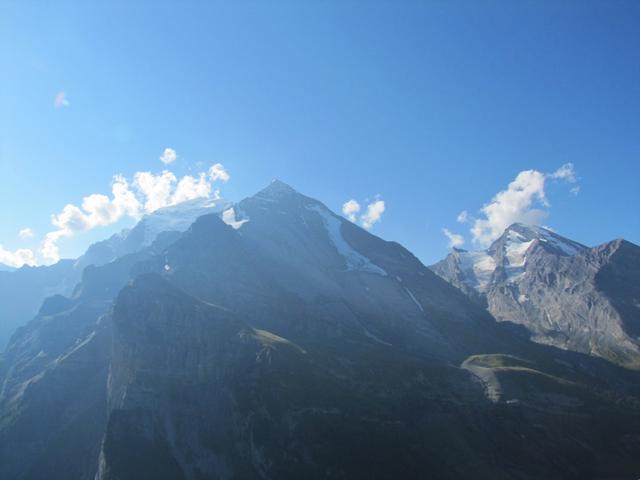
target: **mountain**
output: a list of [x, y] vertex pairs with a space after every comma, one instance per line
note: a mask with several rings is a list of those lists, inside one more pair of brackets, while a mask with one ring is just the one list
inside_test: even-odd
[[231, 207], [231, 203], [223, 199], [215, 198], [196, 198], [172, 206], [164, 207], [142, 217], [132, 229], [125, 230], [105, 240], [92, 244], [85, 253], [75, 262], [75, 268], [81, 272], [87, 265], [102, 265], [110, 262], [122, 256], [139, 251], [153, 243], [160, 233], [173, 231], [184, 232], [199, 216], [211, 213], [221, 214]]
[[640, 368], [640, 247], [624, 240], [616, 240], [591, 249], [544, 228], [514, 223], [485, 251], [471, 252], [456, 249], [444, 260], [432, 266], [432, 270], [477, 302], [486, 305], [490, 313], [499, 321], [509, 321], [525, 326], [534, 341], [601, 357], [628, 367]]
[[43, 301], [46, 297], [56, 294], [70, 295], [78, 278], [73, 267], [73, 260], [62, 260], [54, 265], [37, 267], [25, 266], [13, 271], [0, 271], [0, 351], [2, 351], [16, 329], [25, 324], [34, 317]]
[[114, 235], [105, 240], [92, 244], [82, 256], [75, 260], [64, 260], [50, 266], [31, 267], [27, 266], [9, 271], [0, 271], [0, 352], [4, 349], [16, 329], [24, 325], [35, 316], [44, 299], [52, 295], [71, 296], [77, 283], [81, 280], [83, 270], [90, 265], [98, 266], [106, 264], [125, 255], [137, 252], [151, 245], [160, 233], [172, 231], [183, 232], [200, 216], [207, 213], [221, 214], [231, 206], [229, 202], [222, 199], [199, 198], [171, 206], [162, 208], [144, 216], [133, 228]]
[[16, 270], [16, 268], [2, 263], [0, 263], [0, 272], [11, 272]]
[[531, 342], [504, 323], [495, 322], [484, 308], [432, 272], [400, 244], [382, 240], [330, 211], [326, 206], [278, 181], [234, 206], [231, 213], [202, 215], [184, 232], [163, 233], [150, 245], [103, 265], [87, 267], [72, 298], [57, 296], [46, 300], [36, 318], [14, 337], [0, 365], [0, 478], [85, 480], [299, 479], [481, 478], [516, 479], [630, 478], [640, 469], [640, 374], [585, 355]]

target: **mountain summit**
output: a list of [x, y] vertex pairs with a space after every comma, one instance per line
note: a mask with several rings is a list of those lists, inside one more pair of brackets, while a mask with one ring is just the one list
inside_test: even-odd
[[299, 194], [298, 192], [289, 185], [282, 181], [278, 179], [273, 179], [270, 184], [258, 192], [255, 196], [257, 197], [272, 198], [276, 198], [288, 195]]

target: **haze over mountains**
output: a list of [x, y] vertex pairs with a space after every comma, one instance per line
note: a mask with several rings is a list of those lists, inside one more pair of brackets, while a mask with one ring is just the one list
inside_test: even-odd
[[[633, 478], [640, 468], [640, 373], [632, 368], [638, 366], [639, 247], [621, 240], [591, 249], [536, 226], [514, 225], [485, 252], [456, 251], [430, 270], [401, 245], [380, 239], [277, 180], [257, 194], [233, 205], [223, 201], [185, 203], [149, 215], [131, 230], [94, 245], [78, 261], [7, 273], [7, 278], [29, 277], [21, 288], [29, 294], [28, 307], [14, 315], [16, 292], [1, 299], [3, 325], [25, 323], [12, 337], [0, 363], [0, 479], [126, 479], [337, 478]], [[55, 280], [36, 278], [36, 272], [45, 272]]]
[[127, 254], [136, 252], [152, 244], [160, 233], [170, 231], [181, 232], [187, 229], [199, 216], [209, 213], [221, 213], [230, 208], [230, 202], [220, 199], [200, 198], [183, 202], [177, 205], [166, 207], [144, 216], [133, 228], [114, 235], [107, 239], [91, 245], [83, 255], [75, 260], [65, 259], [51, 266], [25, 267], [0, 272], [0, 350], [4, 349], [10, 337], [17, 328], [27, 323], [37, 312], [46, 297], [56, 294], [71, 296], [74, 288], [81, 278], [84, 268], [91, 265], [101, 266]]

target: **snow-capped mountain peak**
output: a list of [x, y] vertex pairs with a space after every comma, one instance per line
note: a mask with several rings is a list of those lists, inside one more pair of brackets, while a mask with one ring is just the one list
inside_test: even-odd
[[232, 203], [221, 198], [198, 198], [161, 208], [144, 216], [134, 227], [115, 234], [105, 240], [92, 244], [82, 256], [75, 261], [74, 267], [76, 271], [81, 272], [88, 265], [100, 265], [108, 263], [121, 256], [138, 251], [151, 245], [162, 232], [185, 232], [197, 218], [203, 215], [214, 213], [221, 215], [224, 221], [237, 229], [248, 219], [236, 219], [236, 213], [232, 209]]
[[432, 270], [473, 299], [481, 302], [497, 320], [522, 324], [529, 330], [534, 341], [607, 358], [622, 365], [637, 365], [640, 348], [637, 331], [633, 326], [640, 310], [637, 267], [640, 256], [640, 249], [628, 241], [616, 240], [591, 248], [561, 236], [547, 228], [516, 223], [510, 226], [486, 251], [470, 252], [455, 250], [443, 260], [432, 266]]
[[[504, 248], [509, 250], [514, 253], [518, 261], [522, 261], [521, 257], [525, 254], [527, 249], [536, 241], [541, 246], [550, 253], [566, 256], [574, 255], [587, 248], [587, 247], [579, 243], [561, 236], [549, 229], [544, 227], [519, 223], [514, 223], [506, 229], [503, 235], [495, 241], [489, 249], [489, 252], [498, 248]], [[526, 249], [523, 244], [527, 244]]]
[[457, 283], [459, 287], [482, 294], [496, 281], [517, 282], [525, 274], [527, 262], [530, 256], [538, 247], [548, 254], [562, 256], [573, 256], [588, 248], [583, 245], [563, 237], [547, 228], [519, 223], [514, 223], [508, 227], [500, 237], [494, 241], [488, 249], [477, 251], [468, 251], [460, 249], [454, 249], [447, 259], [433, 267], [445, 278], [457, 278]]
[[132, 235], [138, 230], [143, 230], [143, 237], [142, 246], [150, 245], [160, 233], [170, 231], [186, 231], [193, 222], [200, 216], [212, 213], [220, 214], [232, 206], [231, 202], [221, 198], [197, 198], [159, 209], [149, 214], [144, 216], [132, 231]]

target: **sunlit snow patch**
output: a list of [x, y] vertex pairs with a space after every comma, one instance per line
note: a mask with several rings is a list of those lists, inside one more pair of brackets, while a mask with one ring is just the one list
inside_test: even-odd
[[507, 240], [505, 244], [505, 257], [506, 259], [505, 270], [508, 280], [515, 280], [521, 276], [524, 272], [524, 268], [526, 263], [526, 254], [533, 241], [534, 240], [525, 241], [524, 237], [516, 232], [510, 231], [507, 236]]
[[536, 226], [529, 226], [528, 228], [538, 234], [538, 239], [542, 242], [550, 245], [568, 256], [572, 256], [583, 250], [583, 247], [572, 242], [560, 238], [547, 228]]
[[496, 264], [494, 259], [484, 251], [464, 251], [458, 253], [460, 262], [460, 268], [465, 274], [465, 283], [481, 292], [486, 289], [496, 268]]
[[245, 223], [249, 221], [249, 219], [245, 219], [237, 220], [235, 211], [234, 206], [223, 211], [222, 216], [222, 220], [228, 225], [232, 227], [237, 230]]
[[365, 271], [366, 272], [387, 276], [387, 272], [373, 263], [366, 257], [354, 250], [344, 239], [341, 233], [341, 229], [342, 221], [333, 215], [326, 209], [317, 205], [308, 207], [309, 209], [318, 213], [321, 217], [327, 229], [330, 239], [340, 255], [346, 259], [347, 270]]
[[159, 233], [164, 232], [173, 231], [184, 232], [194, 223], [197, 218], [203, 215], [214, 213], [219, 214], [229, 208], [230, 202], [219, 198], [200, 198], [182, 202], [178, 204], [162, 208], [144, 216], [138, 224], [144, 229], [144, 240], [143, 245], [148, 246], [156, 239]]

